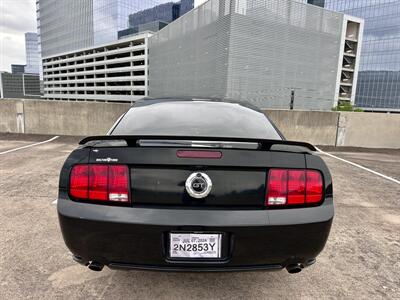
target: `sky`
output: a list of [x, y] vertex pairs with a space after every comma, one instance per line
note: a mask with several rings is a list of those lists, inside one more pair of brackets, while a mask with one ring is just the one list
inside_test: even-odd
[[37, 32], [36, 23], [36, 0], [0, 0], [0, 71], [11, 71], [11, 64], [26, 64], [25, 53], [25, 39], [24, 32]]

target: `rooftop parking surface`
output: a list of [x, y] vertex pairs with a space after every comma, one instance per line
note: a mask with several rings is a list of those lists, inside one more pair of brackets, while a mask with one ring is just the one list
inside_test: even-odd
[[[305, 299], [346, 298], [350, 299], [361, 298], [400, 298], [400, 184], [386, 179], [334, 158], [321, 154], [331, 170], [333, 178], [336, 213], [330, 237], [324, 250], [319, 256], [315, 265], [298, 274], [291, 275], [286, 272], [198, 273], [173, 273], [142, 271], [116, 271], [106, 268], [101, 272], [94, 272], [73, 262], [60, 233], [54, 201], [57, 197], [59, 171], [68, 154], [76, 147], [80, 137], [60, 137], [50, 142], [14, 151], [12, 150], [47, 140], [53, 136], [44, 136], [0, 134], [0, 299], [42, 298], [49, 299], [122, 299], [181, 299], [214, 298], [225, 299], [300, 298]], [[396, 179], [400, 181], [400, 150], [346, 149], [322, 148], [325, 151]]]

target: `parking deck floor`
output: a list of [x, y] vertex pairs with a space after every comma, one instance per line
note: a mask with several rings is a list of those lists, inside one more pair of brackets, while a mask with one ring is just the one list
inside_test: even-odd
[[[374, 299], [385, 298], [400, 299], [400, 185], [334, 158], [321, 154], [328, 165], [333, 176], [336, 214], [330, 237], [324, 250], [319, 256], [315, 265], [298, 274], [291, 275], [285, 272], [199, 273], [165, 273], [145, 271], [114, 271], [106, 268], [101, 272], [93, 272], [73, 262], [60, 233], [54, 201], [57, 197], [59, 171], [68, 154], [76, 147], [79, 137], [60, 137], [50, 142], [12, 152], [7, 151], [50, 139], [52, 136], [37, 136], [0, 134], [0, 299], [19, 299], [23, 298], [44, 299], [190, 299], [206, 298], [211, 299], [282, 299], [369, 298]], [[391, 177], [400, 180], [400, 150], [342, 149], [323, 148], [323, 150]]]

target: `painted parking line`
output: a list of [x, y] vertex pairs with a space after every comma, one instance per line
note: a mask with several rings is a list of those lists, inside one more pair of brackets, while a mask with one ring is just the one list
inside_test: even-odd
[[58, 136], [54, 136], [54, 137], [48, 140], [32, 144], [31, 144], [24, 146], [12, 149], [2, 152], [0, 152], [0, 155], [2, 155], [13, 152], [28, 148], [43, 144], [54, 141], [56, 139], [60, 137]]
[[324, 154], [333, 158], [341, 161], [354, 166], [371, 173], [375, 175], [379, 176], [383, 178], [391, 181], [400, 185], [400, 181], [388, 176], [370, 169], [358, 164], [344, 159], [331, 154], [323, 151], [316, 147], [316, 148], [320, 153]]

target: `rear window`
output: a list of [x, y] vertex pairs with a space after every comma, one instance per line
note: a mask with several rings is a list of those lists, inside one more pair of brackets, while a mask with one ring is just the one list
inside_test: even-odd
[[281, 140], [280, 136], [264, 114], [236, 103], [197, 101], [165, 101], [131, 108], [125, 115], [111, 133], [112, 135], [165, 136], [182, 136], [207, 137], [268, 139]]

